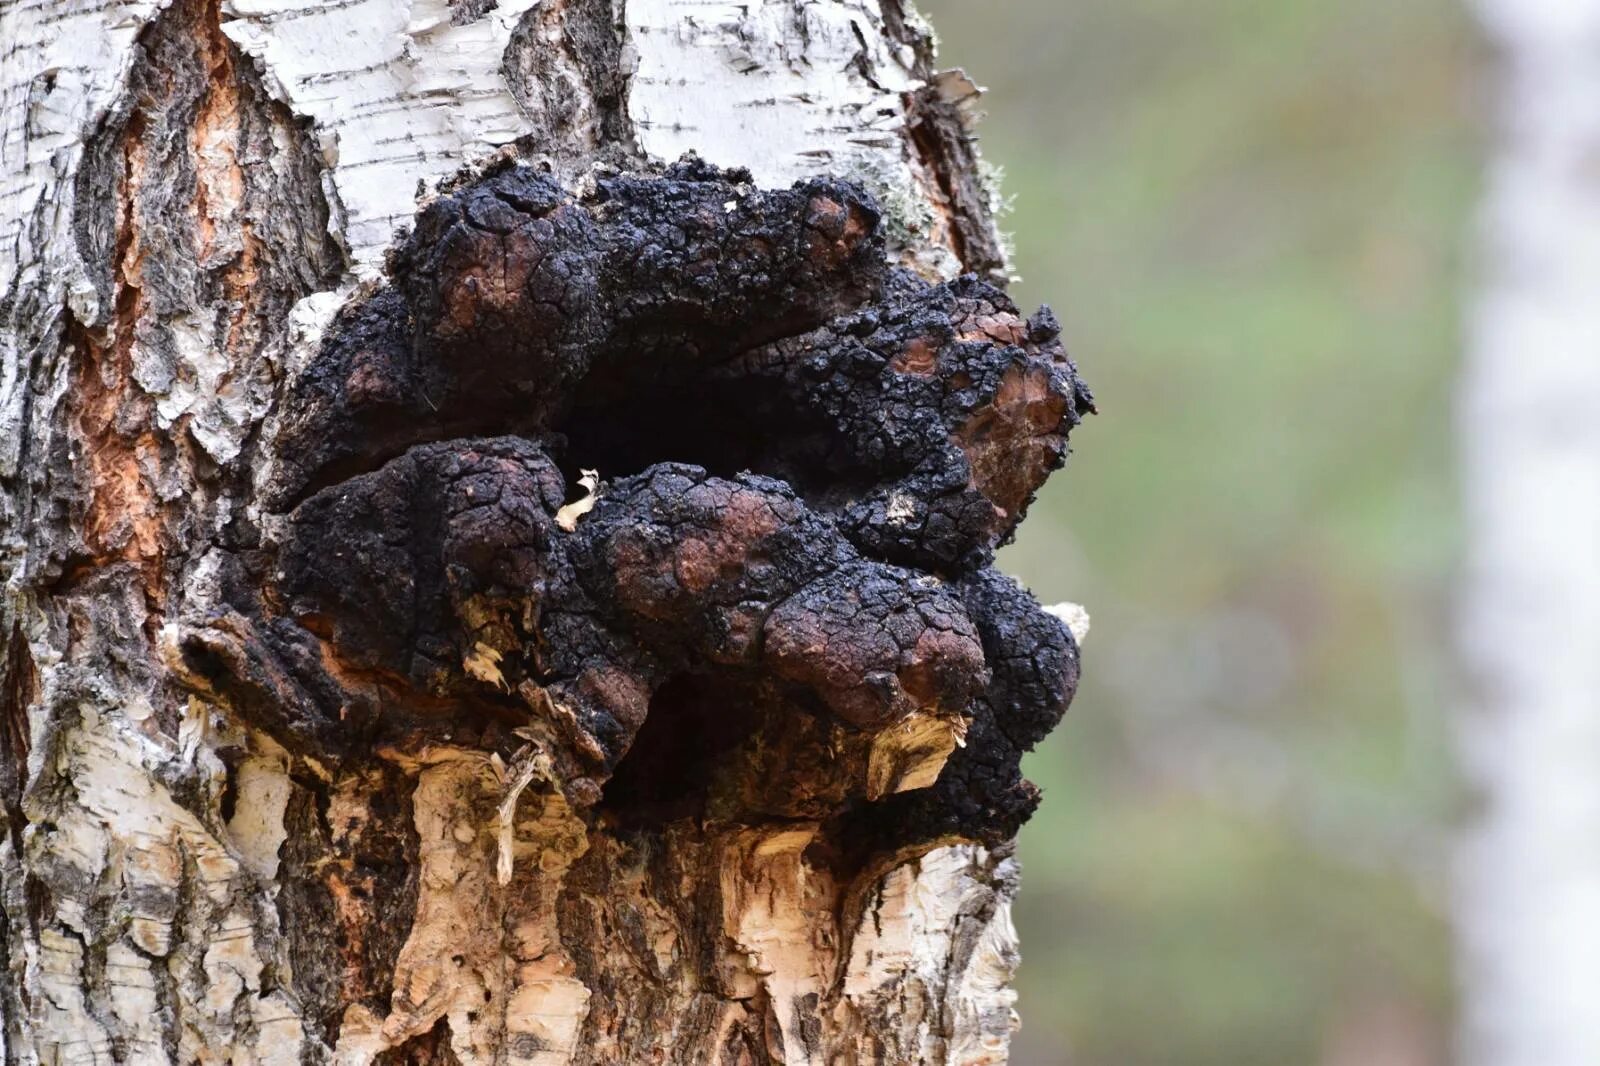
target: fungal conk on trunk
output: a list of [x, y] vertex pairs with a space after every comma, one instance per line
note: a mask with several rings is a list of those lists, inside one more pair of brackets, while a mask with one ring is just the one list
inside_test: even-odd
[[[573, 807], [647, 825], [683, 818], [822, 820], [839, 856], [946, 839], [1009, 840], [1038, 800], [1017, 762], [1061, 717], [1078, 679], [1073, 635], [988, 563], [1067, 450], [1067, 434], [1092, 404], [1046, 310], [1026, 320], [998, 288], [970, 277], [936, 286], [886, 265], [873, 199], [849, 182], [820, 179], [779, 191], [751, 189], [747, 175], [686, 161], [655, 176], [615, 176], [576, 196], [532, 168], [501, 170], [437, 198], [390, 263], [390, 285], [344, 310], [288, 394], [266, 506], [286, 516], [273, 580], [262, 595], [240, 594], [236, 615], [184, 644], [191, 666], [292, 745], [334, 762], [380, 746], [416, 750], [436, 739], [511, 747], [528, 738], [549, 758], [549, 780]], [[583, 466], [603, 472], [598, 498], [563, 515]]]
[[[1017, 762], [1059, 719], [1077, 683], [1077, 650], [1067, 629], [989, 565], [1092, 406], [1047, 310], [1025, 319], [1000, 289], [971, 277], [936, 286], [886, 264], [877, 205], [856, 185], [820, 178], [779, 192], [753, 189], [746, 174], [687, 161], [655, 175], [604, 177], [579, 196], [531, 168], [507, 168], [465, 184], [430, 204], [390, 263], [390, 284], [345, 309], [287, 395], [265, 505], [284, 517], [273, 582], [183, 645], [191, 666], [289, 744], [335, 761], [448, 741], [510, 751], [528, 740], [547, 758], [547, 784], [585, 817], [650, 829], [684, 818], [751, 824], [766, 819], [811, 818], [839, 862], [945, 839], [1009, 840], [1037, 801]], [[591, 506], [571, 508], [585, 468], [605, 478]]]

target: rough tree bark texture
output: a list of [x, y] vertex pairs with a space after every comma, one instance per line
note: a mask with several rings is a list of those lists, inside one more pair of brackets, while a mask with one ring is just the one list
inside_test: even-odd
[[1456, 913], [1463, 997], [1462, 1060], [1471, 1066], [1573, 1066], [1600, 1061], [1600, 658], [1600, 555], [1600, 359], [1600, 314], [1592, 294], [1600, 269], [1600, 190], [1595, 170], [1600, 134], [1600, 4], [1592, 0], [1479, 0], [1477, 5], [1499, 49], [1500, 141], [1493, 160], [1483, 216], [1483, 285], [1475, 306], [1461, 400], [1461, 434], [1469, 561], [1463, 608], [1463, 648], [1476, 699], [1461, 718], [1466, 771], [1479, 796], [1462, 857]]
[[930, 32], [900, 0], [170, 0], [12, 0], [0, 5], [0, 743], [6, 829], [0, 849], [1, 1032], [6, 1063], [972, 1063], [1004, 1061], [1012, 1027], [1014, 833], [1038, 801], [1016, 764], [1062, 714], [1078, 678], [1074, 636], [990, 564], [1090, 405], [1047, 310], [1025, 319], [1007, 299], [989, 192], [967, 130], [971, 83], [933, 68]]

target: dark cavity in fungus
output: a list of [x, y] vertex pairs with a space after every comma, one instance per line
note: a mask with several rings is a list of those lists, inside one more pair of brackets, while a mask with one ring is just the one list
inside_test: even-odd
[[[1014, 582], [988, 567], [1046, 477], [1065, 460], [1068, 433], [1093, 406], [1047, 309], [1025, 319], [1001, 289], [972, 277], [934, 286], [886, 264], [877, 205], [851, 183], [818, 178], [778, 192], [752, 188], [748, 175], [689, 160], [653, 175], [605, 177], [577, 196], [530, 168], [502, 168], [433, 201], [390, 263], [390, 284], [339, 315], [315, 359], [290, 385], [264, 505], [287, 516], [267, 592], [236, 582], [235, 610], [183, 644], [194, 672], [287, 738], [333, 759], [427, 735], [502, 745], [513, 727], [541, 738], [573, 803], [637, 823], [677, 817], [828, 819], [848, 847], [882, 849], [921, 839], [1008, 839], [1038, 802], [1017, 762], [1060, 718], [1078, 680], [1073, 637]], [[961, 723], [966, 736], [933, 783], [896, 792], [883, 754], [916, 722]], [[584, 468], [608, 479], [588, 510], [570, 508]]]

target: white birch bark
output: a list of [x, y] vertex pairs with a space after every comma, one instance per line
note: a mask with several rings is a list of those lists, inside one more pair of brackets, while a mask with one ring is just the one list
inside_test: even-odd
[[1462, 606], [1463, 655], [1475, 698], [1460, 719], [1464, 763], [1476, 800], [1460, 861], [1456, 914], [1462, 994], [1461, 1061], [1472, 1066], [1576, 1066], [1600, 1061], [1600, 554], [1600, 307], [1593, 298], [1600, 267], [1600, 9], [1594, 0], [1479, 0], [1480, 11], [1499, 49], [1498, 95], [1501, 126], [1482, 217], [1481, 286], [1472, 315], [1459, 422], [1469, 562]]
[[[214, 544], [262, 520], [246, 503], [285, 377], [308, 359], [333, 310], [380, 272], [386, 250], [440, 180], [506, 153], [547, 162], [573, 182], [594, 164], [673, 159], [689, 149], [774, 187], [825, 170], [864, 182], [888, 205], [894, 253], [929, 276], [1002, 268], [977, 173], [915, 136], [917, 94], [953, 108], [971, 87], [932, 70], [930, 36], [900, 0], [221, 0], [0, 0], [0, 684], [5, 813], [0, 1010], [6, 1063], [628, 1062], [651, 1042], [672, 1062], [1003, 1062], [1012, 1026], [1014, 860], [957, 842], [888, 866], [868, 885], [835, 884], [802, 861], [804, 826], [723, 839], [681, 889], [722, 892], [722, 926], [708, 931], [719, 981], [738, 993], [711, 997], [681, 959], [684, 928], [621, 855], [593, 909], [621, 907], [664, 985], [659, 1017], [592, 1024], [608, 993], [579, 981], [556, 915], [556, 885], [588, 845], [559, 803], [521, 805], [516, 880], [500, 884], [494, 825], [503, 775], [482, 752], [444, 747], [349, 777], [287, 752], [220, 702], [174, 695], [175, 637], [218, 605], [226, 573]], [[362, 997], [376, 959], [388, 961], [391, 998]], [[821, 995], [832, 1005], [822, 1036], [798, 1030]]]

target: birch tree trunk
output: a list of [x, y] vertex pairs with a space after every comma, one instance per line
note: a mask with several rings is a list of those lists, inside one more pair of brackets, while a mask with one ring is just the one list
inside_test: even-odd
[[17, 0], [0, 4], [0, 766], [7, 823], [0, 852], [3, 1043], [6, 1063], [1001, 1063], [1013, 1028], [1015, 830], [1037, 802], [1016, 761], [1064, 711], [1078, 672], [1073, 636], [988, 564], [1090, 404], [1045, 312], [1025, 321], [1002, 293], [1004, 262], [967, 122], [971, 84], [934, 70], [930, 31], [901, 0]]
[[1464, 656], [1477, 698], [1460, 721], [1465, 767], [1479, 799], [1462, 854], [1456, 913], [1463, 998], [1462, 1061], [1473, 1066], [1573, 1066], [1600, 1061], [1600, 675], [1600, 581], [1595, 544], [1600, 541], [1600, 376], [1600, 313], [1591, 294], [1600, 272], [1600, 190], [1594, 165], [1600, 140], [1600, 5], [1590, 0], [1479, 0], [1478, 6], [1500, 52], [1501, 137], [1493, 161], [1482, 223], [1483, 280], [1473, 316], [1459, 413], [1469, 561], [1463, 608]]

